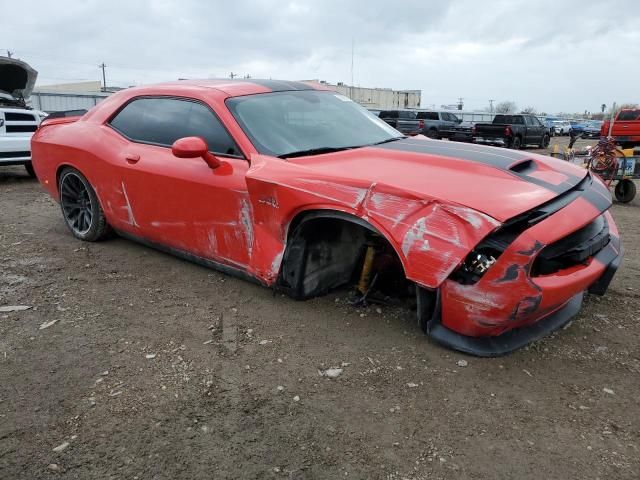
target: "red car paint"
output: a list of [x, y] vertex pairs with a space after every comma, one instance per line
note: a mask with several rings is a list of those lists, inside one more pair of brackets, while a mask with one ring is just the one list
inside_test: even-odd
[[[421, 287], [440, 290], [442, 325], [465, 336], [493, 336], [546, 318], [602, 277], [608, 265], [593, 257], [581, 264], [544, 276], [531, 276], [530, 267], [541, 250], [598, 218], [612, 203], [607, 189], [596, 178], [584, 187], [592, 202], [581, 197], [519, 234], [477, 284], [463, 285], [451, 277], [478, 243], [511, 219], [571, 190], [589, 174], [585, 170], [552, 158], [524, 152], [432, 140], [419, 136], [389, 144], [286, 160], [259, 153], [225, 105], [227, 98], [272, 92], [270, 88], [257, 81], [189, 81], [128, 89], [113, 95], [80, 118], [45, 121], [32, 140], [33, 162], [38, 178], [53, 198], [58, 199], [57, 176], [63, 166], [72, 166], [84, 174], [94, 188], [108, 221], [117, 231], [243, 272], [266, 286], [276, 282], [293, 220], [308, 211], [337, 211], [356, 217], [378, 231], [396, 251], [407, 278]], [[176, 158], [198, 148], [198, 141], [184, 139], [178, 152], [165, 147], [131, 142], [108, 125], [108, 121], [127, 101], [140, 96], [168, 96], [192, 98], [211, 106], [246, 158], [215, 157], [217, 168], [204, 158]], [[610, 213], [605, 213], [612, 239], [606, 247], [616, 258], [620, 252], [618, 233]]]

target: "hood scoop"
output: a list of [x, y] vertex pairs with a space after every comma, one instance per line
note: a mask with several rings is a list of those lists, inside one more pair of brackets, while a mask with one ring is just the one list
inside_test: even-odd
[[508, 169], [512, 172], [525, 175], [534, 172], [537, 168], [536, 163], [531, 159], [525, 159], [527, 160], [520, 161], [512, 165]]

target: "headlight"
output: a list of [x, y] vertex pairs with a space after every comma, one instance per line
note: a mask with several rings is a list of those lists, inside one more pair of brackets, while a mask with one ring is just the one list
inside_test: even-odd
[[494, 251], [491, 249], [480, 249], [478, 250], [474, 250], [469, 253], [460, 267], [452, 274], [451, 278], [456, 281], [464, 285], [475, 284], [496, 262], [496, 257], [493, 255], [499, 253]]

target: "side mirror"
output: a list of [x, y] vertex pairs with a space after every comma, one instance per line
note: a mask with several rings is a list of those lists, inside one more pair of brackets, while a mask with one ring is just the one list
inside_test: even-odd
[[220, 161], [208, 151], [208, 147], [206, 141], [199, 137], [184, 137], [175, 141], [172, 146], [172, 151], [173, 155], [179, 158], [196, 158], [201, 157], [207, 164], [210, 168], [214, 169], [220, 167]]

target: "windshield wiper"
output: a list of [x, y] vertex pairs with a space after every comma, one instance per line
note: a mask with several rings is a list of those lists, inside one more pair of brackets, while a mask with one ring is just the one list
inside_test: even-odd
[[394, 137], [378, 142], [368, 145], [371, 146], [378, 145], [387, 143], [403, 139], [408, 138], [407, 136], [401, 136], [397, 137]]
[[356, 146], [334, 147], [321, 147], [304, 150], [288, 152], [277, 156], [279, 158], [288, 158], [306, 156], [330, 153], [362, 147], [362, 145], [358, 145]]
[[398, 140], [408, 138], [405, 136], [401, 136], [399, 137], [393, 137], [376, 143], [360, 145], [340, 147], [319, 147], [311, 149], [296, 151], [289, 152], [279, 155], [278, 158], [289, 158], [322, 154], [336, 152], [346, 150], [378, 145]]

